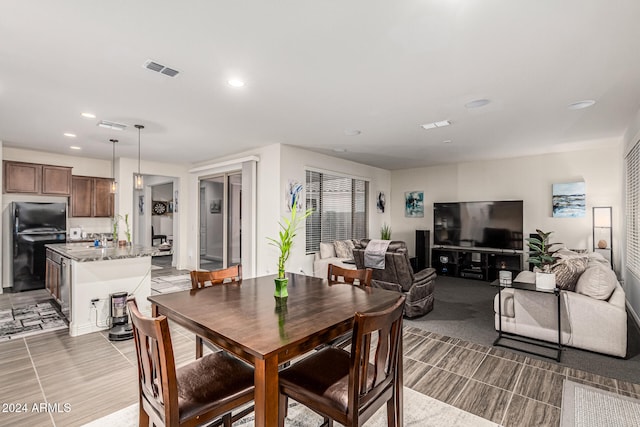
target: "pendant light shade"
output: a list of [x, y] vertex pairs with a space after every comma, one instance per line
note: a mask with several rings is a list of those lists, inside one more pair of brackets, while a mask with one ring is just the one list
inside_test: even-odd
[[109, 139], [112, 144], [113, 149], [112, 156], [112, 180], [110, 188], [110, 193], [115, 194], [117, 191], [117, 182], [115, 176], [115, 149], [116, 143], [119, 141], [116, 139]]
[[140, 137], [141, 129], [144, 129], [144, 127], [145, 126], [136, 124], [137, 125], [133, 125], [138, 129], [138, 173], [134, 175], [134, 189], [137, 190], [142, 190], [144, 187], [144, 182], [143, 177], [140, 171], [140, 161], [141, 157], [140, 150]]

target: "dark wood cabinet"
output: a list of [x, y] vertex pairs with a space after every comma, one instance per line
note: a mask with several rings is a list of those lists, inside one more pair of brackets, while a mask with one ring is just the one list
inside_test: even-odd
[[71, 217], [112, 217], [114, 212], [114, 195], [110, 192], [111, 178], [106, 178], [79, 176], [72, 176], [72, 182], [71, 207]]
[[71, 180], [72, 168], [68, 167], [21, 162], [9, 161], [3, 161], [4, 170], [3, 189], [3, 193], [20, 193], [63, 196], [69, 196], [71, 192]]
[[46, 261], [45, 286], [55, 300], [60, 300], [60, 284], [61, 268], [59, 264], [52, 260], [49, 256], [49, 252], [48, 250]]

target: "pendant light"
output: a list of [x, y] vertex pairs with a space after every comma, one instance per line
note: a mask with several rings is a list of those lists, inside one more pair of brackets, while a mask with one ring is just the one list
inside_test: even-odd
[[140, 157], [141, 159], [140, 150], [140, 137], [141, 129], [145, 129], [143, 125], [142, 125], [137, 124], [133, 126], [138, 129], [138, 173], [134, 175], [134, 189], [138, 190], [142, 190], [144, 188], [144, 184], [143, 177], [140, 172]]
[[117, 183], [115, 175], [115, 149], [116, 143], [119, 141], [116, 139], [110, 139], [110, 143], [111, 142], [113, 147], [112, 160], [112, 182], [110, 188], [110, 193], [115, 194], [117, 191]]

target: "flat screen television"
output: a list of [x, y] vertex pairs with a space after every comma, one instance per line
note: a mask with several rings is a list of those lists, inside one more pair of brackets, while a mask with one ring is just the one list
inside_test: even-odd
[[434, 245], [477, 248], [523, 250], [523, 201], [515, 201], [454, 202], [446, 203], [434, 203]]

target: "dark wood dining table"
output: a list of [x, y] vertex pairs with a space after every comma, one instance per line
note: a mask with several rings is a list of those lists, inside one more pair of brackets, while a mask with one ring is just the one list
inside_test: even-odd
[[[325, 279], [296, 274], [286, 274], [289, 279], [287, 300], [274, 298], [274, 275], [245, 279], [237, 283], [151, 296], [147, 299], [152, 303], [153, 316], [163, 315], [249, 363], [255, 367], [255, 426], [276, 426], [278, 417], [278, 366], [323, 344], [351, 330], [355, 312], [378, 311], [394, 303], [399, 297], [399, 293], [375, 288], [365, 288], [344, 284], [334, 284]], [[397, 395], [397, 415], [402, 426], [402, 367], [398, 374]]]

